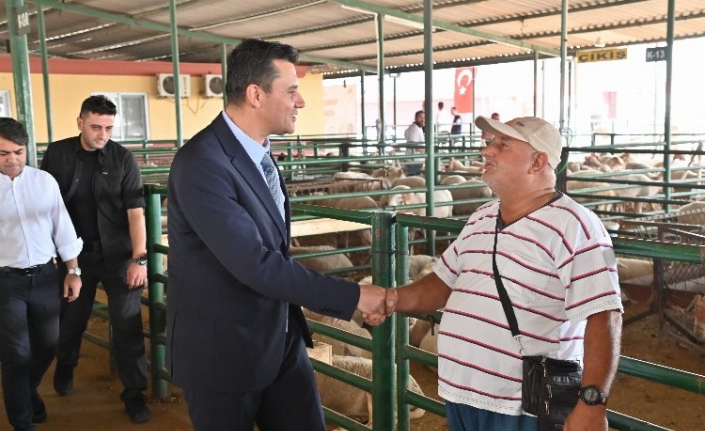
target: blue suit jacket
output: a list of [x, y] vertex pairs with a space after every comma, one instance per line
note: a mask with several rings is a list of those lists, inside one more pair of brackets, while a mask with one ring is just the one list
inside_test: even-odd
[[170, 170], [168, 216], [169, 250], [167, 305], [167, 362], [173, 382], [185, 388], [218, 392], [249, 392], [263, 389], [272, 382], [282, 365], [287, 324], [299, 324], [303, 329], [307, 345], [311, 345], [310, 335], [300, 305], [322, 314], [349, 320], [359, 300], [359, 284], [307, 270], [289, 256], [290, 201], [285, 201], [286, 223], [282, 219], [262, 176], [220, 114], [216, 119], [177, 152]]

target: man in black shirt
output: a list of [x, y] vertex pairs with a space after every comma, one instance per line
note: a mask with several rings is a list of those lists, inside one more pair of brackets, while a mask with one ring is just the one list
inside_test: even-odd
[[62, 303], [54, 387], [59, 396], [69, 395], [73, 389], [73, 371], [78, 363], [82, 336], [90, 316], [96, 292], [96, 286], [100, 281], [108, 296], [108, 306], [112, 328], [112, 345], [118, 373], [124, 387], [121, 396], [130, 419], [136, 423], [148, 421], [151, 415], [142, 392], [147, 389], [147, 372], [140, 302], [141, 292], [147, 282], [146, 259], [146, 233], [144, 213], [145, 203], [139, 169], [132, 154], [119, 144], [110, 139], [116, 112], [116, 106], [104, 96], [91, 96], [84, 101], [77, 122], [81, 135], [52, 143], [48, 147], [42, 161], [41, 168], [52, 174], [57, 181], [69, 213], [79, 235], [84, 241], [85, 245], [78, 259], [83, 271], [83, 292], [77, 301]]

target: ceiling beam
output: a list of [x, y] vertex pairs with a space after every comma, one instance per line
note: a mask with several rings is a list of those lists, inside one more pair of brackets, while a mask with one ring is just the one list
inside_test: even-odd
[[[79, 5], [62, 3], [54, 0], [27, 0], [28, 3], [32, 3], [67, 11], [73, 13], [85, 15], [97, 18], [128, 25], [141, 27], [170, 34], [170, 26], [151, 21], [133, 18], [128, 16], [104, 11]], [[200, 31], [193, 31], [183, 28], [178, 28], [178, 35], [182, 36], [207, 40], [214, 42], [233, 45], [237, 45], [242, 42], [242, 39], [231, 38]], [[377, 70], [371, 67], [343, 61], [304, 54], [302, 52], [300, 59], [311, 62], [318, 63], [330, 64], [352, 69], [364, 70], [367, 72], [374, 72]]]
[[[432, 25], [436, 28], [468, 35], [498, 43], [519, 47], [545, 54], [555, 56], [560, 56], [560, 51], [558, 50], [533, 44], [528, 42], [473, 29], [454, 24], [433, 20]], [[364, 10], [369, 12], [393, 16], [398, 18], [423, 24], [425, 20], [421, 17], [405, 12], [372, 4], [358, 0], [328, 0], [332, 2]]]

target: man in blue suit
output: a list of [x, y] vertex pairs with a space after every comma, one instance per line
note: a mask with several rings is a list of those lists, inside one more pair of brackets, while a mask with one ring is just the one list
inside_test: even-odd
[[212, 123], [192, 138], [175, 156], [169, 178], [169, 295], [167, 309], [167, 362], [173, 382], [183, 388], [195, 431], [252, 431], [255, 424], [263, 431], [325, 431], [322, 409], [306, 347], [312, 345], [310, 334], [300, 306], [325, 315], [349, 320], [356, 308], [367, 314], [384, 312], [384, 289], [376, 286], [366, 286], [306, 269], [289, 256], [290, 234], [290, 206], [284, 183], [269, 152], [269, 135], [292, 133], [298, 110], [306, 105], [299, 91], [295, 65], [298, 59], [297, 49], [287, 45], [247, 39], [230, 53], [227, 65], [227, 107]]

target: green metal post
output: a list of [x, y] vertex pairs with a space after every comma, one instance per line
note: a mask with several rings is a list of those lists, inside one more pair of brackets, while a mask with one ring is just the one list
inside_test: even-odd
[[[668, 0], [668, 7], [667, 41], [666, 62], [666, 77], [665, 100], [664, 138], [666, 152], [671, 150], [671, 98], [673, 59], [674, 40], [675, 14], [675, 0]], [[664, 158], [665, 180], [670, 182], [671, 178], [670, 161], [670, 154], [666, 153]], [[664, 187], [664, 198], [670, 201], [671, 192], [669, 187]], [[670, 204], [664, 204], [664, 211], [670, 214]]]
[[[363, 143], [367, 138], [365, 112], [365, 78], [366, 74], [364, 70], [361, 71], [361, 76], [360, 80], [361, 84], [360, 88], [361, 98], [361, 113], [362, 131], [362, 135]], [[366, 143], [364, 143], [365, 147], [364, 150], [364, 154], [367, 155]]]
[[[373, 431], [388, 431], [394, 429], [394, 394], [394, 317], [390, 317], [382, 324], [373, 329], [373, 348], [372, 352], [373, 360], [373, 385], [372, 389], [373, 403]], [[386, 211], [373, 212], [371, 217], [373, 234], [372, 255], [372, 266], [373, 280], [375, 284], [384, 287], [392, 287], [394, 274], [393, 256], [394, 244], [394, 214]]]
[[[432, 89], [433, 73], [433, 17], [432, 10], [433, 4], [432, 0], [424, 0], [424, 44], [425, 96], [426, 125], [425, 129], [426, 161], [426, 172], [425, 174], [427, 187], [426, 198], [427, 207], [426, 214], [433, 217], [435, 202], [434, 198], [435, 180], [435, 138], [433, 130], [434, 117], [433, 112], [433, 93]], [[426, 232], [427, 237], [426, 254], [433, 256], [435, 253], [435, 230], [428, 229]]]
[[378, 106], [379, 132], [377, 138], [379, 145], [379, 153], [381, 156], [384, 152], [385, 132], [386, 121], [384, 117], [385, 107], [384, 87], [385, 73], [385, 64], [384, 57], [385, 53], [384, 48], [384, 14], [377, 14], [376, 19], [378, 37], [377, 42], [378, 49], [377, 56], [378, 90]]
[[32, 98], [29, 61], [27, 39], [26, 35], [30, 28], [28, 12], [23, 0], [9, 0], [6, 4], [6, 11], [11, 54], [17, 118], [19, 122], [23, 123], [29, 136], [29, 141], [27, 151], [27, 163], [31, 166], [37, 167], [36, 142], [34, 130]]
[[533, 77], [533, 115], [538, 117], [538, 72], [539, 52], [534, 50], [533, 72], [534, 76]]
[[176, 141], [177, 148], [180, 148], [183, 144], [182, 118], [181, 103], [181, 87], [179, 67], [178, 29], [176, 11], [176, 0], [170, 0], [169, 3], [172, 58], [173, 67], [174, 87], [175, 92], [174, 97], [175, 105], [176, 127], [177, 143]]
[[155, 192], [155, 185], [145, 185], [146, 205], [146, 221], [147, 235], [149, 298], [150, 355], [152, 382], [152, 395], [164, 401], [168, 394], [168, 383], [162, 376], [161, 370], [166, 369], [165, 352], [166, 316], [163, 308], [156, 305], [165, 303], [164, 290], [164, 284], [157, 281], [157, 274], [163, 274], [162, 254], [155, 253], [154, 248], [155, 244], [161, 244], [161, 205], [160, 194]]
[[42, 5], [37, 5], [38, 28], [41, 54], [43, 82], [45, 104], [47, 127], [47, 142], [53, 142], [53, 131], [52, 110], [50, 86], [50, 79], [48, 61], [45, 26], [43, 9]]
[[223, 86], [223, 103], [224, 108], [227, 107], [228, 102], [226, 93], [225, 88], [227, 81], [227, 61], [228, 55], [227, 48], [227, 44], [223, 43], [221, 45], [221, 71]]
[[[397, 386], [397, 431], [410, 431], [410, 409], [406, 399], [405, 392], [408, 386], [410, 368], [408, 359], [399, 355], [396, 355], [397, 376], [396, 380]], [[409, 230], [407, 226], [395, 224], [396, 248], [396, 268], [395, 273], [396, 277], [396, 285], [401, 286], [408, 283], [409, 246], [408, 241]], [[395, 346], [401, 348], [409, 343], [409, 318], [403, 315], [396, 315]]]
[[560, 106], [559, 121], [560, 127], [559, 129], [562, 136], [566, 133], [565, 118], [565, 98], [566, 74], [565, 67], [566, 69], [567, 46], [567, 24], [568, 0], [562, 0], [561, 21], [560, 59]]

